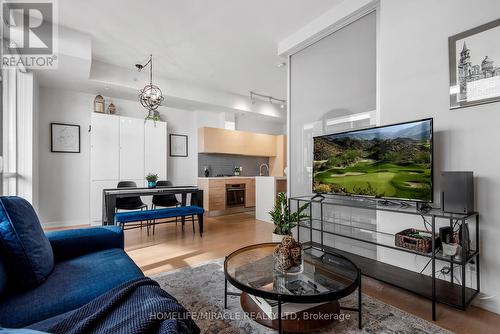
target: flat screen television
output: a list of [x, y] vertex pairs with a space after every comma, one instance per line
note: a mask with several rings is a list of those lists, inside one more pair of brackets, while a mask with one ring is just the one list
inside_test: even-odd
[[338, 133], [314, 137], [313, 192], [320, 194], [328, 194], [371, 197], [387, 199], [422, 202], [433, 202], [433, 119], [427, 119], [409, 122]]

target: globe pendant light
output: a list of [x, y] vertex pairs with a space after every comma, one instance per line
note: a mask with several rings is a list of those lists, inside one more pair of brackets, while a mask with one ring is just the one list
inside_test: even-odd
[[152, 55], [150, 55], [148, 62], [143, 65], [139, 64], [134, 65], [138, 68], [138, 71], [140, 71], [144, 68], [149, 65], [150, 69], [150, 79], [149, 84], [140, 90], [139, 96], [140, 104], [148, 110], [148, 114], [146, 119], [160, 120], [160, 116], [157, 110], [159, 106], [160, 106], [164, 99], [161, 89], [157, 86], [152, 84], [152, 78], [153, 64]]

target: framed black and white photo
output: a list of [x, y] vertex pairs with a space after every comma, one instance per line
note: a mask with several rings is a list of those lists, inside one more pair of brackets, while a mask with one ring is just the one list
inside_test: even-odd
[[499, 19], [450, 37], [449, 38], [450, 99], [450, 109], [453, 109], [500, 101], [500, 42], [500, 19]]
[[80, 126], [78, 125], [67, 124], [57, 123], [51, 123], [51, 152], [68, 153], [80, 153]]
[[188, 157], [188, 135], [170, 134], [169, 138], [170, 150], [170, 156], [173, 157]]

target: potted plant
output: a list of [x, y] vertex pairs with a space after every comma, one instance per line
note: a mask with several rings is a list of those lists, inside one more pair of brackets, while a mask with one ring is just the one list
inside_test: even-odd
[[148, 183], [148, 188], [154, 188], [156, 187], [156, 183], [158, 179], [158, 174], [148, 173], [150, 174], [146, 175], [146, 179]]
[[281, 192], [277, 196], [274, 207], [269, 213], [273, 222], [275, 227], [272, 237], [272, 242], [281, 242], [284, 236], [291, 235], [292, 229], [297, 226], [298, 221], [309, 216], [303, 213], [309, 206], [309, 203], [306, 203], [298, 208], [298, 211], [294, 212], [290, 212], [288, 204], [288, 199], [285, 193]]
[[[161, 117], [158, 111], [153, 111], [150, 110], [148, 114], [145, 118], [145, 122], [149, 120], [153, 121], [154, 126], [156, 129], [156, 124], [161, 121]], [[152, 112], [152, 115], [151, 113]]]

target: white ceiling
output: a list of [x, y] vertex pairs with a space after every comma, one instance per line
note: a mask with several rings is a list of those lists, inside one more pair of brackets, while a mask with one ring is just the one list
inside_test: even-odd
[[250, 90], [280, 98], [286, 98], [286, 68], [276, 66], [284, 60], [277, 55], [277, 43], [343, 0], [146, 0], [64, 0], [58, 2], [60, 24], [91, 35], [93, 59], [120, 66], [134, 68], [133, 64], [146, 61], [149, 54], [153, 54], [156, 75], [231, 92], [247, 95]]

